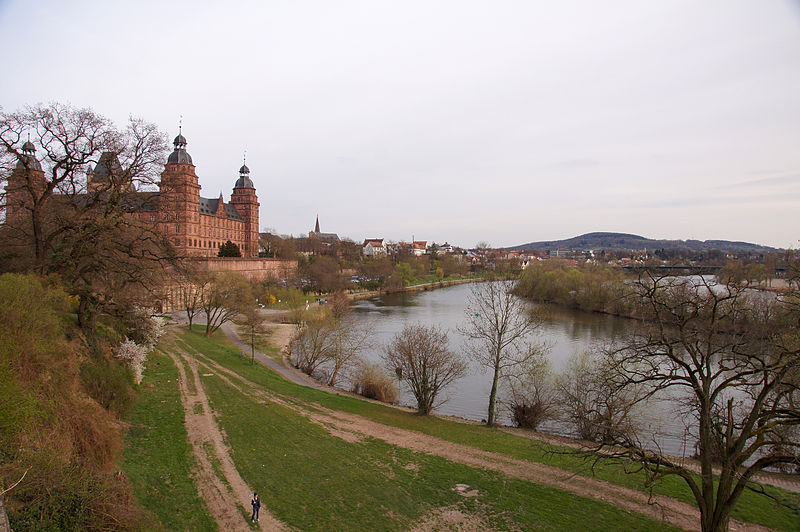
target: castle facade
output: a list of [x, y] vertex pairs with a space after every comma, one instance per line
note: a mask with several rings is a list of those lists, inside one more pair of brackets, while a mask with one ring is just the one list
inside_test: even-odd
[[[259, 203], [249, 169], [244, 163], [239, 170], [239, 176], [234, 185], [229, 204], [224, 202], [222, 195], [214, 199], [200, 197], [201, 186], [191, 157], [186, 150], [187, 141], [180, 132], [174, 140], [174, 150], [168, 157], [156, 192], [134, 190], [132, 184], [128, 193], [130, 210], [142, 221], [151, 224], [163, 233], [180, 257], [217, 257], [220, 246], [229, 240], [238, 246], [244, 258], [257, 258], [259, 251]], [[23, 217], [28, 202], [46, 188], [47, 182], [41, 165], [36, 158], [34, 145], [27, 141], [22, 148], [22, 155], [8, 181], [6, 204], [6, 222]], [[103, 152], [95, 168], [90, 167], [87, 176], [87, 194], [100, 190], [122, 175], [122, 169], [115, 152]]]

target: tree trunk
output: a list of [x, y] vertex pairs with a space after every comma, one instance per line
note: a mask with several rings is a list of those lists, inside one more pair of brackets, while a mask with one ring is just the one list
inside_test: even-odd
[[11, 528], [10, 525], [5, 508], [3, 493], [0, 489], [0, 532], [11, 532]]
[[495, 407], [499, 375], [499, 357], [497, 357], [494, 369], [492, 385], [489, 398], [489, 402], [487, 420], [487, 426], [492, 427], [495, 421]]

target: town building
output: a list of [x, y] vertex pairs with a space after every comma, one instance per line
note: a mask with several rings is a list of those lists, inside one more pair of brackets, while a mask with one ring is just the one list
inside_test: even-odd
[[[220, 246], [229, 240], [238, 246], [244, 258], [257, 258], [259, 249], [259, 203], [249, 169], [244, 163], [239, 170], [239, 178], [235, 181], [229, 204], [225, 203], [222, 195], [213, 199], [201, 197], [199, 180], [191, 157], [186, 150], [187, 139], [180, 133], [173, 141], [174, 151], [168, 156], [157, 191], [136, 191], [133, 183], [122, 183], [122, 188], [127, 190], [128, 209], [146, 223], [150, 223], [164, 234], [180, 257], [216, 257]], [[6, 221], [10, 221], [24, 213], [26, 202], [32, 201], [29, 187], [39, 194], [46, 186], [46, 178], [40, 162], [36, 158], [34, 145], [28, 141], [22, 146], [22, 155], [9, 179], [6, 188]], [[86, 195], [109, 189], [108, 185], [126, 177], [117, 156], [114, 152], [103, 152], [94, 168], [88, 167]], [[74, 195], [75, 201], [82, 201], [82, 194]]]
[[259, 204], [254, 184], [250, 177], [250, 171], [245, 161], [239, 170], [239, 176], [234, 184], [229, 203], [225, 203], [222, 194], [217, 198], [204, 198], [200, 196], [201, 186], [191, 157], [186, 150], [187, 141], [181, 133], [174, 139], [174, 150], [169, 156], [162, 174], [156, 201], [150, 201], [150, 205], [155, 207], [155, 212], [148, 215], [151, 222], [157, 222], [164, 233], [169, 239], [179, 256], [216, 257], [220, 246], [229, 240], [238, 246], [243, 257], [258, 257], [259, 231]]
[[364, 256], [375, 257], [387, 256], [387, 248], [384, 239], [366, 239], [362, 245], [362, 253]]
[[317, 214], [315, 226], [314, 231], [310, 231], [308, 235], [310, 239], [315, 239], [329, 243], [339, 241], [340, 239], [337, 233], [324, 233], [320, 231], [319, 217]]

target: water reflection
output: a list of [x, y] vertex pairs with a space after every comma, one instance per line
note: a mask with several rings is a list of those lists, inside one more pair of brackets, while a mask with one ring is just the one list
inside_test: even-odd
[[[394, 294], [355, 302], [353, 308], [356, 319], [370, 321], [375, 332], [375, 346], [364, 354], [366, 359], [380, 363], [383, 347], [408, 323], [434, 324], [448, 331], [451, 349], [461, 353], [465, 339], [456, 329], [466, 322], [464, 312], [471, 289], [470, 285], [459, 285], [426, 292], [411, 294]], [[594, 313], [589, 313], [551, 306], [538, 306], [537, 310], [543, 311], [546, 317], [535, 339], [549, 346], [549, 356], [554, 372], [560, 372], [571, 355], [589, 350], [600, 344], [605, 344], [630, 332], [640, 324], [634, 320]], [[446, 390], [446, 401], [435, 409], [436, 413], [455, 416], [478, 421], [486, 419], [491, 375], [469, 359], [469, 374]], [[656, 441], [669, 454], [682, 455], [694, 451], [684, 447], [686, 428], [680, 421], [684, 417], [677, 414], [673, 403], [661, 401], [648, 406], [644, 430], [651, 434], [644, 439]], [[544, 424], [540, 429], [569, 437], [570, 428], [561, 423], [552, 421]], [[412, 395], [401, 388], [400, 403], [411, 406], [415, 405]], [[498, 422], [509, 424], [510, 420], [506, 412], [498, 412]]]
[[[459, 285], [426, 292], [411, 294], [393, 294], [356, 302], [353, 306], [356, 319], [372, 321], [375, 332], [376, 347], [365, 354], [367, 359], [378, 362], [384, 345], [408, 323], [434, 324], [448, 331], [452, 350], [461, 351], [465, 339], [457, 332], [457, 327], [465, 322], [464, 311], [470, 292], [470, 285]], [[546, 318], [536, 339], [550, 346], [549, 355], [555, 371], [560, 371], [572, 353], [589, 350], [595, 342], [606, 342], [629, 329], [631, 321], [603, 315], [578, 312], [552, 307], [545, 307]], [[491, 383], [490, 374], [482, 372], [480, 367], [470, 361], [470, 374], [448, 390], [448, 401], [436, 409], [438, 413], [480, 420], [486, 417], [488, 394]], [[412, 404], [412, 399], [407, 393], [400, 397], [403, 404]]]

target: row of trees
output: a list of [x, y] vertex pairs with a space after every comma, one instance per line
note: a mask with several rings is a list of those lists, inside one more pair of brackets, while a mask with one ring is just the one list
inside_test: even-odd
[[[556, 412], [573, 423], [580, 436], [595, 443], [590, 456], [611, 456], [639, 463], [653, 481], [672, 474], [684, 479], [700, 509], [702, 530], [726, 530], [733, 507], [746, 489], [757, 489], [751, 482], [754, 474], [764, 469], [787, 467], [796, 471], [800, 466], [800, 299], [794, 290], [779, 294], [751, 290], [738, 283], [718, 283], [703, 277], [669, 277], [646, 274], [629, 284], [628, 304], [633, 305], [643, 320], [633, 333], [589, 355], [573, 359], [562, 376], [552, 380], [545, 364], [528, 364], [510, 376], [510, 400], [517, 421], [533, 426]], [[688, 435], [695, 443], [700, 472], [663, 452], [636, 415], [652, 398], [671, 403], [677, 418], [685, 421]], [[796, 270], [789, 277], [798, 278]]]
[[441, 280], [449, 277], [468, 275], [471, 266], [466, 262], [449, 255], [434, 258], [429, 256], [380, 257], [376, 258], [360, 257], [356, 260], [347, 260], [342, 257], [322, 256], [301, 257], [298, 265], [299, 275], [307, 282], [306, 287], [320, 293], [346, 289], [352, 286], [352, 276], [357, 277], [359, 286], [373, 290], [399, 290], [406, 286], [425, 280]]
[[[562, 374], [554, 378], [539, 346], [532, 342], [540, 319], [511, 295], [515, 287], [509, 282], [489, 282], [475, 286], [467, 309], [467, 324], [461, 331], [470, 339], [465, 349], [477, 362], [494, 372], [487, 417], [489, 425], [495, 420], [495, 395], [498, 381], [507, 384], [506, 396], [516, 422], [534, 427], [553, 414], [572, 423], [578, 435], [593, 443], [587, 455], [596, 460], [601, 455], [639, 463], [653, 481], [674, 474], [685, 481], [700, 510], [702, 531], [727, 530], [732, 510], [746, 489], [760, 489], [750, 481], [759, 470], [787, 467], [798, 471], [800, 465], [800, 298], [794, 290], [779, 295], [749, 290], [738, 283], [719, 284], [703, 277], [674, 278], [646, 274], [630, 284], [631, 296], [644, 319], [633, 333], [593, 352], [573, 357]], [[429, 412], [436, 393], [463, 373], [462, 361], [442, 347], [447, 343], [440, 332], [415, 325], [397, 335], [386, 351], [386, 362], [401, 369], [422, 413]], [[664, 453], [640, 416], [653, 398], [672, 404], [676, 417], [685, 421], [688, 435], [694, 442], [700, 471]], [[793, 269], [791, 279], [800, 278]]]
[[[171, 248], [153, 224], [142, 223], [131, 213], [139, 206], [133, 197], [136, 190], [148, 190], [157, 180], [167, 152], [166, 139], [153, 124], [132, 117], [123, 129], [89, 109], [80, 109], [59, 103], [29, 107], [14, 113], [0, 112], [0, 189], [4, 190], [0, 202], [6, 215], [2, 229], [4, 248], [0, 254], [0, 271], [32, 271], [58, 274], [71, 294], [79, 297], [78, 320], [84, 328], [92, 330], [100, 313], [115, 311], [158, 285], [165, 268], [174, 258]], [[88, 187], [87, 170], [90, 165], [98, 166], [104, 153], [114, 155], [106, 163], [119, 160], [112, 174]], [[34, 154], [21, 150], [25, 142], [35, 150]], [[4, 192], [8, 186], [15, 196]], [[16, 213], [8, 217], [9, 207]]]

